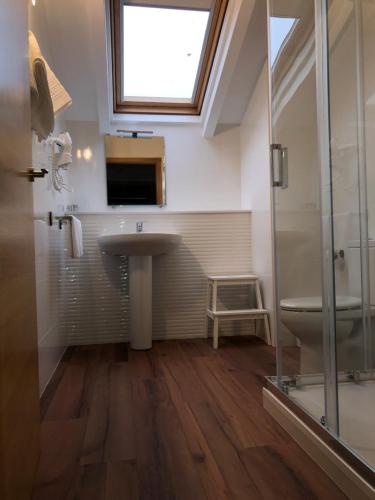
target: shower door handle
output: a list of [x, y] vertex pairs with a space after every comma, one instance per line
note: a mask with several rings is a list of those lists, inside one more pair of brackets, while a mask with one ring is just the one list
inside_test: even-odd
[[272, 183], [273, 187], [280, 187], [285, 190], [288, 186], [288, 149], [280, 144], [271, 144], [270, 148], [271, 150], [271, 161]]

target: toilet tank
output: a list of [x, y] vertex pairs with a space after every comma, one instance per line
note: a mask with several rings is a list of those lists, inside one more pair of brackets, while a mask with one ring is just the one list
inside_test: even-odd
[[[361, 297], [361, 269], [360, 240], [353, 240], [349, 241], [348, 250], [348, 258], [347, 262], [348, 266], [349, 291], [349, 295], [355, 297]], [[370, 304], [375, 306], [375, 240], [369, 239], [368, 243], [369, 245], [369, 273], [370, 277], [369, 281], [370, 285]]]

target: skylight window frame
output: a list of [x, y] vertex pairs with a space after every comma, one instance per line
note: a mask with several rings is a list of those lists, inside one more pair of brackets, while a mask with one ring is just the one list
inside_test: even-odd
[[[207, 30], [199, 65], [192, 99], [185, 103], [183, 99], [163, 99], [153, 100], [149, 98], [142, 100], [124, 99], [122, 93], [123, 64], [122, 59], [123, 40], [122, 21], [123, 6], [127, 4], [126, 0], [110, 0], [111, 32], [112, 66], [113, 96], [113, 113], [136, 114], [177, 115], [200, 115], [212, 67], [222, 28], [227, 7], [229, 0], [214, 0], [210, 13]], [[177, 7], [162, 7], [186, 10], [186, 8], [175, 6]], [[161, 7], [156, 0], [152, 7]], [[192, 7], [188, 10], [197, 10]]]

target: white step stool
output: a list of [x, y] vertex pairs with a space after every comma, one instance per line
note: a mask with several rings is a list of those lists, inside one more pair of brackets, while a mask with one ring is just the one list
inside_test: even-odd
[[[259, 280], [257, 276], [248, 274], [249, 275], [234, 275], [208, 276], [207, 305], [207, 317], [213, 320], [214, 324], [213, 333], [213, 348], [218, 349], [219, 325], [219, 320], [256, 320], [260, 319], [264, 321], [266, 340], [268, 344], [271, 344], [271, 340], [269, 322], [269, 311], [263, 308], [262, 296], [261, 295]], [[233, 286], [235, 285], [247, 285], [255, 287], [255, 291], [257, 307], [256, 309], [226, 310], [217, 311], [218, 286]]]

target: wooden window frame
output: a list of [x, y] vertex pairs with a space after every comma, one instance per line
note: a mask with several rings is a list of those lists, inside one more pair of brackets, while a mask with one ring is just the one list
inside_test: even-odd
[[195, 91], [192, 102], [188, 103], [165, 102], [151, 101], [127, 101], [122, 99], [122, 53], [121, 30], [121, 6], [124, 0], [110, 0], [111, 36], [112, 60], [113, 100], [113, 113], [138, 114], [175, 115], [200, 115], [211, 71], [219, 40], [227, 7], [229, 0], [214, 0], [214, 5], [210, 17], [210, 21], [208, 35], [203, 57], [200, 67]]

